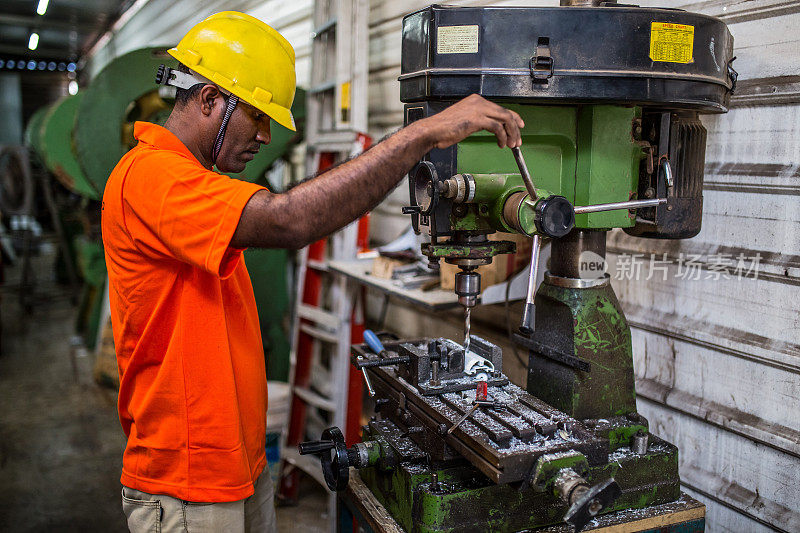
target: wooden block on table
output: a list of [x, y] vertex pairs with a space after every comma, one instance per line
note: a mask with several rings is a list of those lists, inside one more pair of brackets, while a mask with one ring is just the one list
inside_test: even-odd
[[397, 259], [390, 258], [382, 256], [378, 256], [373, 261], [371, 273], [374, 277], [385, 279], [391, 279], [395, 268], [409, 264], [409, 262]]

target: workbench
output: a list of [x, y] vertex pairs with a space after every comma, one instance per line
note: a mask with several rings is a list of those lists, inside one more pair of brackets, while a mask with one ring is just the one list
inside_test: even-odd
[[[327, 263], [327, 267], [331, 272], [344, 276], [351, 282], [367, 286], [377, 290], [386, 295], [397, 298], [429, 311], [437, 311], [451, 309], [458, 307], [458, 297], [452, 289], [445, 289], [437, 288], [428, 290], [404, 288], [391, 279], [380, 278], [371, 274], [373, 259], [357, 259], [341, 261], [332, 260]], [[508, 294], [509, 300], [516, 300], [525, 298], [529, 268], [525, 268], [506, 281], [485, 288], [478, 300], [479, 304], [488, 304], [501, 303], [506, 298], [506, 282], [511, 284]], [[540, 263], [545, 264], [549, 256], [549, 247], [545, 247], [540, 257]], [[543, 277], [543, 272], [540, 268], [537, 284], [541, 282]]]
[[371, 275], [373, 259], [358, 259], [339, 261], [333, 260], [328, 262], [328, 269], [333, 272], [344, 276], [353, 282], [371, 287], [391, 296], [416, 305], [429, 311], [437, 311], [455, 308], [459, 305], [457, 296], [453, 290], [433, 289], [425, 291], [419, 288], [410, 289], [397, 285], [394, 280], [381, 278]]
[[[596, 533], [632, 533], [636, 532], [681, 533], [703, 533], [705, 525], [705, 505], [684, 493], [678, 501], [643, 509], [636, 509], [604, 515], [591, 521], [583, 531], [590, 531]], [[406, 533], [381, 504], [364, 483], [356, 470], [351, 469], [349, 483], [346, 490], [338, 494], [337, 516], [337, 532], [342, 533], [354, 532], [354, 521], [367, 533]], [[572, 533], [569, 526], [563, 524], [534, 530], [527, 530], [531, 533]]]

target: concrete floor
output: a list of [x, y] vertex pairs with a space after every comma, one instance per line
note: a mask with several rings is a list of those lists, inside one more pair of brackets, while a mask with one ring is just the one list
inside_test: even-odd
[[[71, 348], [75, 312], [64, 290], [46, 281], [39, 284], [33, 312], [27, 316], [22, 312], [13, 289], [17, 272], [6, 266], [6, 282], [0, 289], [0, 321], [2, 325], [0, 340], [0, 531], [31, 532], [47, 531], [104, 532], [128, 531], [121, 508], [119, 475], [125, 438], [116, 416], [116, 392], [99, 386], [91, 378], [93, 357], [79, 349]], [[327, 531], [326, 492], [312, 481], [304, 480], [299, 506], [278, 508], [279, 531]], [[48, 280], [49, 262], [47, 256], [37, 259], [38, 279]], [[76, 354], [74, 366], [71, 352]]]

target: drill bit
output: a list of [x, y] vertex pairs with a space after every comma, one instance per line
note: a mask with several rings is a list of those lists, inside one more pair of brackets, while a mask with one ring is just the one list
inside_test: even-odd
[[470, 340], [471, 318], [471, 307], [465, 307], [465, 333], [464, 350], [465, 356], [469, 351]]

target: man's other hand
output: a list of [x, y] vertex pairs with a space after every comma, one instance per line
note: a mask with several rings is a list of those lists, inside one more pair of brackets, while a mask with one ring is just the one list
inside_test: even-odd
[[494, 133], [497, 138], [497, 143], [500, 148], [508, 147], [512, 148], [522, 146], [520, 128], [525, 127], [522, 118], [515, 112], [487, 100], [478, 95], [474, 94], [467, 97], [438, 113], [416, 123], [425, 128], [428, 138], [438, 148], [446, 148], [459, 142], [477, 131], [486, 130]]

